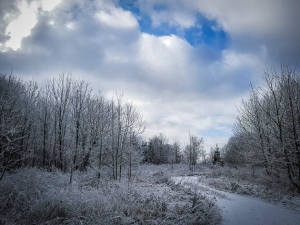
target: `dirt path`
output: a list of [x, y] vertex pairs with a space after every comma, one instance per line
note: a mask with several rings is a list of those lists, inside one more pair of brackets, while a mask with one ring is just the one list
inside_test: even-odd
[[258, 199], [225, 192], [214, 189], [202, 184], [198, 182], [198, 177], [174, 177], [173, 179], [176, 183], [180, 183], [186, 186], [193, 186], [196, 190], [206, 194], [216, 199], [217, 205], [221, 208], [222, 212], [222, 224], [226, 225], [228, 224], [233, 225], [237, 224], [250, 225], [283, 225], [281, 224], [289, 225], [300, 224], [300, 216], [297, 212], [279, 205], [268, 203], [262, 200]]

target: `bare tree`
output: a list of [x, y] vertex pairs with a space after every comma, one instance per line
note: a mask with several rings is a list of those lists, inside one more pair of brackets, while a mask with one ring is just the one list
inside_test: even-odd
[[[135, 158], [140, 158], [138, 157], [139, 153], [135, 154], [137, 152], [132, 152], [132, 150], [137, 150], [138, 141], [137, 140], [138, 135], [142, 134], [144, 132], [145, 128], [145, 122], [139, 111], [137, 109], [132, 103], [128, 102], [126, 102], [124, 106], [123, 123], [124, 128], [123, 129], [123, 134], [121, 140], [121, 145], [120, 150], [121, 148], [119, 171], [119, 178], [121, 179], [122, 174], [123, 158], [123, 153], [125, 150], [125, 154], [129, 149], [131, 165], [134, 160], [135, 162]], [[132, 157], [132, 156], [136, 156], [137, 157]]]
[[173, 163], [177, 164], [181, 162], [182, 158], [181, 149], [180, 142], [178, 140], [174, 140], [172, 146], [171, 145], [172, 149], [172, 165]]
[[144, 132], [145, 122], [137, 108], [130, 102], [123, 100], [123, 95], [115, 95], [111, 101], [106, 100], [102, 94], [92, 95], [92, 90], [87, 82], [80, 80], [73, 80], [70, 75], [61, 74], [58, 79], [49, 80], [43, 89], [39, 89], [35, 82], [24, 82], [12, 76], [0, 75], [0, 82], [0, 157], [0, 170], [2, 178], [6, 171], [23, 166], [37, 166], [49, 169], [57, 168], [65, 172], [70, 171], [70, 183], [72, 183], [74, 170], [86, 171], [89, 166], [97, 169], [98, 186], [100, 181], [100, 172], [106, 166], [112, 167], [113, 179], [121, 179], [124, 165], [130, 167], [140, 159], [140, 147], [137, 141], [140, 134]]
[[130, 138], [134, 135], [139, 135], [144, 132], [145, 127], [145, 123], [143, 118], [138, 110], [134, 107], [132, 103], [127, 102], [123, 103], [123, 95], [116, 95], [116, 100], [112, 99], [110, 103], [110, 139], [111, 143], [110, 148], [111, 154], [113, 178], [116, 179], [121, 179], [122, 175], [123, 158], [123, 154], [127, 147], [130, 146]]
[[186, 155], [189, 166], [190, 171], [194, 171], [195, 167], [196, 164], [199, 158], [200, 154], [204, 149], [203, 148], [203, 142], [204, 144], [203, 138], [198, 138], [197, 136], [189, 134], [189, 144], [186, 145], [185, 150], [185, 155]]
[[69, 117], [70, 94], [71, 90], [71, 79], [70, 75], [61, 74], [57, 80], [53, 79], [50, 83], [51, 87], [51, 97], [54, 104], [55, 110], [55, 119], [54, 123], [55, 141], [53, 149], [53, 155], [56, 159], [55, 160], [55, 166], [59, 168], [63, 171], [67, 170], [66, 169], [65, 161], [64, 156], [66, 148], [66, 140], [65, 140], [68, 123]]
[[[73, 127], [74, 137], [74, 151], [72, 155], [72, 158], [70, 172], [70, 183], [72, 183], [72, 177], [74, 169], [79, 169], [77, 168], [83, 169], [84, 165], [84, 159], [79, 159], [80, 156], [85, 156], [84, 151], [85, 151], [84, 147], [86, 144], [86, 137], [87, 133], [85, 129], [85, 110], [90, 97], [91, 89], [89, 88], [89, 84], [81, 80], [82, 81], [73, 81], [71, 87], [71, 101], [70, 99], [71, 107], [71, 114]], [[79, 148], [81, 143], [81, 149]]]
[[54, 137], [53, 128], [53, 117], [54, 111], [53, 102], [51, 101], [50, 94], [51, 89], [48, 82], [42, 90], [37, 104], [37, 110], [36, 108], [39, 127], [39, 133], [42, 149], [42, 165], [45, 169], [46, 167], [50, 168], [51, 154], [51, 150], [53, 142], [53, 135]]
[[104, 165], [105, 166], [104, 162], [109, 160], [105, 160], [104, 157], [107, 156], [107, 152], [105, 150], [107, 149], [108, 143], [107, 141], [110, 127], [110, 108], [109, 103], [105, 100], [103, 96], [100, 96], [91, 100], [89, 104], [89, 115], [90, 133], [90, 148], [95, 148], [96, 156], [96, 168], [98, 168], [97, 178], [98, 180], [98, 188], [101, 176], [101, 171]]
[[240, 147], [242, 153], [248, 163], [255, 166], [263, 165], [267, 174], [272, 177], [274, 176], [278, 178], [282, 176], [287, 178], [294, 187], [300, 192], [300, 148], [299, 144], [300, 126], [300, 118], [299, 109], [300, 97], [299, 90], [300, 84], [299, 75], [286, 64], [282, 64], [279, 74], [275, 69], [265, 71], [264, 76], [264, 85], [255, 89], [251, 86], [250, 97], [248, 101], [244, 101], [242, 107], [239, 112], [237, 123], [235, 126], [235, 135], [240, 138], [244, 137], [244, 143], [247, 145], [248, 151], [242, 150], [246, 146]]
[[4, 175], [6, 171], [22, 166], [32, 153], [29, 147], [30, 142], [29, 140], [32, 134], [33, 128], [33, 121], [34, 115], [31, 113], [34, 109], [33, 104], [35, 103], [37, 96], [37, 86], [35, 82], [29, 82], [28, 84], [24, 84], [20, 79], [16, 78], [11, 74], [9, 76], [1, 74], [0, 77], [0, 149], [0, 169], [1, 173], [0, 180]]

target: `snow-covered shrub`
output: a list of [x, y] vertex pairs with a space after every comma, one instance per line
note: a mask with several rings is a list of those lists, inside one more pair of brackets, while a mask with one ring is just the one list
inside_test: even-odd
[[200, 191], [198, 186], [191, 183], [177, 184], [172, 180], [169, 184], [173, 189], [180, 193], [185, 193], [181, 195], [177, 195], [177, 197], [182, 197], [181, 201], [185, 203], [184, 198], [188, 198], [187, 204], [184, 204], [180, 206], [176, 206], [177, 213], [181, 215], [180, 220], [184, 225], [184, 221], [188, 221], [187, 225], [188, 224], [220, 224], [221, 218], [220, 209], [216, 205], [216, 200], [201, 193], [201, 189]]
[[205, 176], [201, 178], [201, 182], [203, 182], [219, 190], [223, 190], [228, 191], [234, 193], [256, 197], [262, 198], [269, 201], [276, 199], [276, 202], [281, 202], [284, 204], [286, 196], [298, 196], [296, 188], [290, 184], [287, 180], [281, 177], [284, 175], [278, 174], [277, 176], [271, 177], [267, 175], [264, 168], [253, 167], [251, 166], [247, 166], [236, 168], [230, 168], [225, 166], [224, 168], [216, 168], [206, 171]]
[[[157, 185], [163, 192], [156, 192], [155, 188], [150, 185], [151, 193], [142, 188], [134, 185], [130, 185], [126, 182], [118, 182], [110, 180], [103, 181], [98, 188], [94, 186], [93, 180], [95, 174], [86, 172], [75, 174], [74, 182], [69, 186], [69, 174], [42, 171], [38, 169], [33, 168], [29, 169], [24, 169], [11, 173], [7, 173], [0, 183], [0, 222], [6, 224], [45, 224], [49, 225], [64, 224], [207, 224], [214, 220], [215, 216], [210, 216], [210, 210], [217, 208], [212, 201], [202, 196], [197, 197], [193, 200], [195, 196], [180, 190], [178, 191], [183, 193], [178, 195], [179, 192], [169, 193], [170, 188], [165, 183], [152, 185]], [[152, 181], [155, 180], [152, 173]]]

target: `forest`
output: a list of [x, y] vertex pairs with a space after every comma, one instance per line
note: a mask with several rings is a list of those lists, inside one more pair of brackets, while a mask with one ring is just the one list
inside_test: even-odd
[[[206, 153], [203, 146], [204, 139], [190, 133], [185, 147], [177, 140], [169, 143], [167, 136], [161, 133], [147, 139], [142, 136], [146, 128], [146, 122], [138, 108], [121, 94], [117, 93], [109, 99], [100, 92], [93, 90], [88, 82], [74, 78], [69, 74], [62, 74], [57, 78], [49, 79], [41, 87], [34, 81], [25, 82], [12, 74], [0, 74], [0, 185], [2, 192], [0, 196], [0, 224], [12, 223], [25, 224], [214, 224], [220, 224], [220, 213], [214, 201], [206, 196], [184, 188], [171, 181], [171, 176], [198, 175], [205, 170], [210, 177], [226, 176], [233, 177], [244, 173], [244, 180], [268, 185], [281, 193], [297, 195], [300, 191], [300, 77], [297, 70], [283, 63], [280, 69], [268, 68], [264, 71], [262, 84], [250, 83], [249, 98], [242, 101], [242, 105], [238, 110], [236, 122], [233, 126], [233, 135], [224, 146], [212, 148], [210, 154]], [[237, 191], [237, 185], [231, 184], [231, 191]]]

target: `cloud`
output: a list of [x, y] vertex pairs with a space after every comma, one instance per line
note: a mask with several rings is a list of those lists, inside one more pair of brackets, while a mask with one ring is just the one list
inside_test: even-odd
[[138, 3], [141, 12], [149, 15], [152, 21], [153, 26], [159, 26], [165, 23], [175, 27], [186, 28], [193, 26], [196, 20], [196, 16], [194, 11], [190, 9], [188, 5], [181, 1], [171, 1], [169, 0], [165, 1], [153, 0], [155, 1], [147, 0], [139, 0]]
[[24, 0], [20, 1], [10, 1], [10, 4], [5, 0], [0, 4], [3, 8], [0, 13], [0, 15], [3, 14], [3, 18], [1, 22], [1, 27], [0, 39], [2, 50], [3, 51], [7, 50], [11, 48], [15, 50], [20, 48], [22, 38], [26, 37], [30, 35], [30, 31], [35, 25], [37, 21], [37, 16], [39, 12], [50, 11], [54, 9], [62, 0], [45, 1], [47, 0], [38, 1], [34, 0], [28, 1]]
[[96, 17], [101, 23], [106, 25], [109, 27], [120, 29], [127, 28], [137, 27], [138, 24], [135, 18], [130, 12], [122, 10], [118, 8], [112, 7], [111, 7], [107, 9], [109, 10], [102, 10], [96, 13]]
[[175, 95], [173, 100], [168, 99], [168, 104], [165, 100], [154, 99], [151, 101], [144, 101], [137, 105], [140, 108], [142, 113], [147, 119], [145, 136], [152, 136], [161, 132], [167, 134], [169, 140], [177, 139], [183, 144], [187, 142], [189, 132], [205, 139], [205, 149], [209, 150], [211, 142], [213, 147], [217, 142], [221, 145], [225, 144], [227, 139], [232, 135], [230, 125], [234, 122], [236, 113], [236, 105], [234, 104], [240, 102], [240, 96], [223, 102], [212, 99], [208, 99], [206, 100], [201, 98], [195, 99], [178, 99]]
[[60, 4], [62, 0], [50, 0], [52, 1], [46, 0], [42, 0], [41, 3], [42, 9], [45, 11], [52, 11], [56, 6]]
[[10, 36], [10, 38], [5, 44], [6, 47], [11, 48], [15, 50], [19, 48], [21, 43], [21, 39], [26, 36], [30, 35], [30, 31], [35, 25], [37, 21], [36, 14], [37, 14], [38, 6], [35, 2], [31, 2], [29, 5], [27, 2], [23, 1], [19, 4], [20, 15], [14, 20], [10, 22], [6, 29], [6, 34]]
[[4, 0], [0, 1], [0, 52], [3, 48], [4, 50], [4, 43], [9, 40], [10, 36], [6, 34], [6, 28], [11, 21], [16, 18], [19, 14], [19, 10], [16, 3], [16, 0]]
[[[156, 12], [155, 8], [161, 6], [161, 1], [139, 0], [139, 4], [144, 12], [150, 14], [154, 25], [162, 24], [167, 21], [177, 21], [177, 11], [183, 14], [188, 13], [192, 19], [190, 19], [191, 22], [186, 24], [178, 22], [175, 24], [184, 28], [193, 26], [196, 22], [195, 15], [199, 13], [209, 20], [213, 20], [231, 37], [231, 47], [241, 51], [259, 51], [261, 47], [265, 47], [270, 59], [277, 61], [284, 57], [288, 60], [294, 61], [294, 59], [299, 58], [300, 54], [298, 50], [299, 46], [300, 31], [297, 22], [300, 18], [299, 10], [300, 2], [296, 0], [287, 1], [279, 0], [275, 1], [271, 0], [261, 1], [257, 0], [251, 1], [229, 0], [230, 1], [217, 0], [209, 1], [201, 0], [197, 1], [189, 0], [169, 1], [164, 1], [164, 6], [162, 10]], [[180, 15], [179, 18], [185, 18], [185, 16]], [[159, 16], [162, 14], [167, 16]]]
[[277, 60], [283, 57], [287, 57], [288, 60], [294, 60], [295, 58], [299, 58], [299, 45], [300, 31], [296, 22], [300, 20], [300, 15], [297, 10], [300, 6], [300, 2], [295, 0], [289, 1], [274, 1], [270, 0], [264, 1], [241, 1], [235, 0], [225, 1], [218, 0], [216, 1], [197, 1], [195, 7], [201, 12], [208, 17], [216, 20], [229, 34], [233, 40], [233, 45], [236, 49], [250, 51], [258, 51], [263, 46], [265, 47], [271, 60]]
[[[28, 36], [22, 38], [20, 49], [10, 49], [0, 52], [0, 66], [3, 73], [8, 73], [13, 67], [15, 75], [27, 79], [31, 77], [42, 83], [46, 79], [58, 75], [63, 72], [72, 73], [74, 77], [80, 77], [90, 82], [94, 89], [100, 88], [105, 96], [110, 98], [116, 91], [121, 92], [140, 109], [147, 122], [145, 138], [163, 131], [171, 141], [174, 137], [183, 142], [187, 139], [189, 131], [203, 137], [207, 150], [216, 143], [223, 144], [231, 134], [230, 126], [234, 121], [237, 106], [242, 98], [247, 96], [249, 79], [259, 80], [266, 62], [273, 59], [272, 53], [283, 54], [291, 47], [298, 49], [294, 38], [285, 38], [290, 34], [298, 35], [294, 25], [289, 28], [283, 24], [295, 22], [296, 13], [287, 16], [284, 12], [292, 7], [293, 0], [281, 7], [268, 1], [260, 4], [256, 1], [228, 1], [228, 5], [220, 1], [179, 1], [159, 1], [139, 0], [134, 9], [121, 7], [117, 1], [98, 1], [70, 0], [60, 2], [54, 7], [44, 5], [36, 14], [36, 23]], [[153, 26], [168, 26], [188, 33], [188, 29], [199, 27], [200, 35], [204, 35], [207, 31], [212, 32], [207, 41], [194, 44], [185, 36], [177, 32], [166, 33], [157, 35], [141, 28], [141, 17], [148, 14]], [[0, 34], [3, 43], [9, 39], [2, 35], [11, 22], [23, 12], [17, 6], [17, 2], [1, 1], [0, 15], [9, 15], [7, 20], [1, 19]], [[215, 47], [215, 43], [211, 38], [227, 43], [219, 47]], [[289, 57], [297, 56], [299, 51], [289, 52]], [[218, 32], [224, 32], [225, 37], [214, 35]], [[276, 16], [276, 12], [282, 13]], [[287, 32], [284, 36], [283, 31]]]

